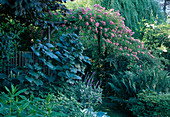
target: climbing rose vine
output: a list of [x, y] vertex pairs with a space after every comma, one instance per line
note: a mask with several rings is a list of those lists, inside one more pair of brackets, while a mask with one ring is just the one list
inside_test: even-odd
[[139, 40], [140, 39], [135, 39], [132, 37], [134, 33], [129, 28], [125, 26], [124, 22], [125, 18], [121, 17], [119, 11], [114, 11], [114, 9], [107, 10], [99, 5], [97, 4], [95, 5], [94, 5], [92, 9], [88, 8], [84, 8], [80, 7], [79, 9], [75, 10], [71, 10], [71, 13], [67, 14], [65, 21], [64, 19], [65, 24], [62, 26], [66, 32], [77, 32], [82, 38], [83, 43], [84, 43], [87, 50], [92, 52], [91, 57], [97, 61], [103, 61], [108, 55], [112, 55], [114, 54], [115, 59], [121, 56], [123, 56], [128, 57], [131, 62], [131, 64], [139, 62], [141, 58], [141, 56], [149, 56], [150, 58], [154, 58], [154, 57], [151, 53], [151, 51], [146, 51], [148, 50], [144, 47], [144, 43]]

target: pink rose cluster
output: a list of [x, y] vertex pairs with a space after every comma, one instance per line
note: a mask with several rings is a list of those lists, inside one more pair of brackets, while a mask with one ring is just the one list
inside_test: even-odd
[[[70, 27], [72, 27], [72, 29], [78, 29], [85, 34], [88, 35], [89, 33], [94, 35], [92, 39], [97, 39], [98, 36], [95, 35], [101, 35], [104, 41], [103, 47], [106, 49], [108, 44], [106, 43], [109, 43], [109, 47], [113, 49], [117, 49], [119, 51], [115, 54], [121, 53], [119, 54], [122, 55], [130, 57], [135, 58], [135, 61], [139, 60], [139, 56], [140, 54], [142, 55], [146, 53], [152, 57], [153, 58], [155, 57], [153, 56], [150, 51], [149, 53], [145, 52], [144, 47], [144, 43], [142, 42], [138, 39], [135, 39], [131, 36], [135, 34], [132, 31], [132, 30], [125, 26], [124, 22], [125, 18], [122, 18], [118, 10], [115, 13], [114, 9], [110, 9], [109, 11], [105, 10], [105, 8], [100, 6], [99, 4], [95, 4], [93, 10], [87, 7], [88, 8], [84, 8], [80, 7], [77, 12], [70, 14], [70, 17], [68, 17], [68, 20], [63, 21], [66, 23], [70, 21], [74, 21], [77, 20], [75, 24], [70, 24]], [[88, 42], [92, 44], [88, 44], [91, 45], [95, 44], [91, 42], [95, 42], [93, 41]]]

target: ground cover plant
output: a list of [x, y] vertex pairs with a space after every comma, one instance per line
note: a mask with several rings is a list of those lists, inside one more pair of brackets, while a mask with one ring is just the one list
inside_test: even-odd
[[170, 115], [169, 108], [170, 110], [169, 102], [170, 96], [169, 98], [169, 93], [167, 94], [161, 94], [161, 93], [159, 94], [153, 91], [143, 90], [142, 92], [137, 95], [137, 101], [131, 104], [133, 105], [130, 106], [130, 110], [133, 111], [134, 115], [137, 115], [139, 117], [144, 116], [148, 116], [155, 117], [164, 116], [166, 117]]

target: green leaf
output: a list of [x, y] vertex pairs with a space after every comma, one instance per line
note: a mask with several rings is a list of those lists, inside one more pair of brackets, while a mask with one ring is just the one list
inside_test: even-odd
[[36, 77], [39, 76], [36, 72], [32, 71], [27, 72], [32, 76]]
[[74, 73], [77, 73], [78, 70], [75, 68], [71, 68], [71, 70], [70, 71]]
[[11, 96], [11, 93], [9, 89], [5, 86], [5, 88], [8, 92]]
[[51, 115], [52, 116], [56, 117], [61, 116], [65, 116], [63, 117], [69, 116], [61, 112], [52, 112]]
[[22, 108], [23, 110], [29, 106], [30, 102], [28, 102], [24, 104]]
[[57, 57], [59, 56], [57, 56], [50, 51], [44, 51], [47, 55], [56, 60], [60, 62], [62, 61]]
[[44, 44], [49, 48], [54, 48], [54, 46], [52, 44], [48, 43]]
[[32, 77], [25, 76], [26, 80], [32, 83], [34, 80]]
[[64, 64], [63, 69], [69, 69], [71, 68], [67, 65], [65, 65]]
[[71, 56], [69, 56], [69, 59], [73, 61], [74, 59], [75, 61], [75, 57]]
[[42, 69], [42, 67], [38, 65], [38, 64], [37, 62], [34, 66], [37, 71], [38, 69], [38, 71]]
[[47, 77], [43, 72], [39, 71], [38, 70], [38, 74], [45, 78], [47, 78]]
[[26, 62], [26, 66], [32, 70], [33, 70], [33, 66], [31, 64], [27, 63]]
[[5, 5], [3, 4], [8, 3], [8, 1], [4, 0], [0, 0], [0, 4]]
[[60, 52], [58, 51], [54, 53], [56, 54], [56, 55], [61, 58], [64, 58]]
[[65, 72], [60, 72], [59, 71], [58, 76], [62, 77], [66, 77], [66, 76]]
[[60, 71], [64, 69], [60, 66], [58, 64], [56, 67], [56, 70], [60, 70]]
[[40, 53], [33, 48], [35, 47], [31, 47], [32, 51], [37, 55], [35, 56], [40, 56]]
[[75, 79], [80, 80], [83, 79], [79, 76], [77, 75], [73, 75], [75, 76], [71, 79]]
[[67, 49], [67, 47], [62, 45], [61, 43], [60, 43], [55, 44], [59, 47], [66, 49]]
[[43, 84], [42, 80], [38, 80], [40, 79], [34, 81], [34, 82], [37, 86], [42, 85], [43, 85]]
[[47, 60], [43, 57], [39, 57], [39, 61], [40, 59], [44, 64], [46, 61]]
[[56, 68], [52, 63], [48, 62], [46, 64], [51, 70], [55, 70]]
[[18, 96], [20, 97], [24, 100], [28, 100], [27, 99], [25, 96], [21, 95]]
[[81, 65], [78, 63], [76, 63], [75, 66], [77, 69], [81, 71]]
[[20, 95], [20, 94], [25, 92], [26, 90], [27, 92], [27, 89], [23, 89], [19, 91], [13, 96], [17, 96]]
[[72, 78], [73, 78], [75, 74], [70, 72], [67, 70], [66, 73], [67, 77], [71, 79]]
[[54, 82], [55, 78], [56, 77], [52, 76], [48, 78], [49, 82]]

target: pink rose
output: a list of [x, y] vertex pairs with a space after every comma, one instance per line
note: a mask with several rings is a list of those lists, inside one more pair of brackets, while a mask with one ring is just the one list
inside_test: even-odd
[[107, 32], [107, 28], [103, 29], [106, 31], [104, 32]]
[[86, 26], [90, 25], [88, 24], [90, 23], [86, 22]]
[[113, 25], [115, 23], [112, 21], [110, 21], [110, 25]]
[[79, 14], [79, 20], [83, 19], [82, 18], [81, 14], [80, 16]]
[[132, 52], [132, 49], [129, 49], [130, 52]]
[[97, 28], [99, 25], [98, 21], [95, 25], [96, 25]]
[[111, 37], [114, 37], [114, 35], [115, 34], [111, 33]]

